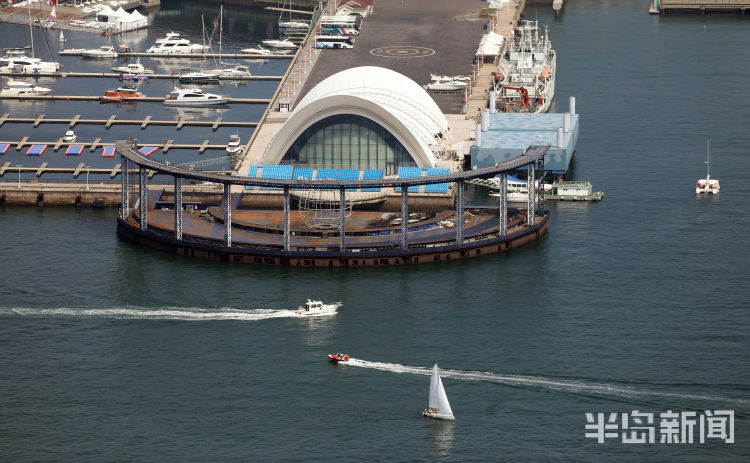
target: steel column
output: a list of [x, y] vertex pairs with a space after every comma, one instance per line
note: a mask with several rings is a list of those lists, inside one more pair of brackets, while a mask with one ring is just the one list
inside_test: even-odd
[[535, 222], [535, 208], [536, 204], [534, 192], [535, 174], [534, 162], [527, 165], [528, 169], [527, 176], [527, 190], [528, 194], [527, 209], [527, 225], [532, 226]]
[[458, 180], [456, 183], [456, 243], [459, 245], [463, 245], [464, 235], [464, 180]]
[[544, 216], [544, 204], [545, 200], [544, 183], [545, 172], [544, 167], [544, 157], [542, 157], [537, 160], [537, 173], [539, 176], [539, 186], [537, 194], [537, 212], [540, 216]]
[[507, 175], [502, 173], [501, 178], [500, 198], [499, 203], [499, 234], [501, 238], [507, 235], [507, 226], [508, 222], [507, 220], [508, 216], [507, 203]]
[[407, 235], [408, 231], [408, 192], [406, 184], [401, 184], [401, 207], [402, 227], [401, 234], [401, 249], [408, 249], [408, 239]]
[[130, 215], [129, 206], [129, 160], [123, 156], [121, 156], [122, 171], [121, 176], [122, 174], [122, 187], [121, 218], [128, 219]]
[[147, 230], [147, 171], [143, 166], [139, 166], [139, 194], [140, 216], [140, 229], [143, 231]]
[[179, 241], [182, 240], [183, 234], [183, 206], [182, 183], [182, 177], [175, 176], [174, 181], [174, 186], [175, 204], [174, 208], [175, 214], [175, 239]]
[[290, 187], [285, 185], [284, 190], [284, 199], [283, 203], [284, 211], [283, 238], [284, 248], [285, 252], [290, 250]]
[[224, 207], [224, 219], [225, 227], [224, 242], [224, 246], [231, 247], [232, 238], [231, 233], [231, 221], [232, 217], [231, 202], [231, 184], [224, 183], [223, 197]]
[[345, 188], [341, 187], [339, 190], [340, 222], [340, 237], [339, 250], [344, 253], [345, 250], [345, 232], [346, 210], [346, 197]]

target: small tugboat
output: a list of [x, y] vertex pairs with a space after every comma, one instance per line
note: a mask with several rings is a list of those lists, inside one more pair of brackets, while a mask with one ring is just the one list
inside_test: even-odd
[[63, 142], [72, 143], [76, 141], [77, 137], [74, 131], [72, 130], [68, 130], [63, 138]]
[[696, 186], [695, 190], [696, 194], [718, 194], [720, 191], [720, 184], [718, 179], [711, 179], [710, 174], [710, 139], [707, 144], [707, 161], [705, 161], [707, 168], [707, 173], [706, 177], [698, 180]]
[[339, 363], [340, 362], [348, 362], [350, 358], [351, 357], [347, 354], [342, 353], [339, 353], [335, 354], [328, 354], [328, 357], [331, 362]]
[[298, 314], [306, 316], [317, 315], [335, 315], [337, 310], [342, 304], [341, 302], [337, 302], [330, 304], [325, 304], [319, 300], [314, 300], [308, 299], [304, 307], [300, 306], [297, 310]]
[[141, 92], [139, 92], [135, 86], [124, 86], [118, 88], [114, 90], [109, 90], [105, 91], [105, 96], [99, 96], [100, 102], [104, 103], [111, 102], [121, 102], [124, 100], [129, 100], [141, 98], [144, 96]]

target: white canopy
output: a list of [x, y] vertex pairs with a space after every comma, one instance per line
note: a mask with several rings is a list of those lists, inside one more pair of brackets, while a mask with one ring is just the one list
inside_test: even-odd
[[489, 32], [483, 36], [479, 43], [476, 53], [477, 56], [496, 56], [500, 54], [505, 41], [505, 37], [494, 32]]

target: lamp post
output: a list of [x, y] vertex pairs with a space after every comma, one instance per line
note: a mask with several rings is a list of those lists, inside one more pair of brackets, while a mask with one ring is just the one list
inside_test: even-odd
[[21, 167], [24, 167], [22, 166], [17, 166], [18, 168], [18, 189], [22, 188], [21, 187]]
[[87, 166], [86, 169], [86, 189], [89, 190], [89, 174], [90, 166]]

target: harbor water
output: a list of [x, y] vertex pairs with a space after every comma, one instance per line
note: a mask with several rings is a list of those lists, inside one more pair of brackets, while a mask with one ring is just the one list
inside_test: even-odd
[[[748, 18], [737, 15], [647, 15], [647, 3], [580, 0], [566, 4], [563, 15], [556, 20], [551, 8], [528, 6], [526, 17], [550, 24], [550, 38], [559, 56], [554, 111], [566, 111], [569, 96], [576, 96], [581, 128], [570, 178], [590, 181], [606, 195], [600, 203], [547, 202], [551, 215], [549, 232], [541, 240], [507, 253], [463, 261], [411, 267], [340, 269], [296, 269], [221, 264], [172, 256], [117, 240], [114, 209], [0, 207], [0, 254], [4, 262], [0, 290], [0, 461], [463, 461], [747, 461], [750, 450], [750, 320], [745, 265], [750, 260], [748, 198], [750, 92], [747, 87]], [[695, 444], [659, 444], [659, 414], [668, 412], [734, 410], [734, 444], [713, 437]], [[656, 444], [623, 444], [618, 436], [601, 442], [585, 437], [586, 413], [631, 413], [636, 410], [656, 415]], [[199, 31], [200, 12], [215, 14], [216, 5], [185, 3], [185, 16], [160, 15], [137, 46], [144, 49], [153, 33]], [[444, 423], [421, 418], [428, 399], [429, 371], [438, 362], [456, 422]], [[0, 113], [90, 114], [104, 109], [88, 102], [2, 103]], [[308, 298], [344, 302], [337, 316], [299, 319], [293, 311]], [[174, 138], [174, 128], [88, 128], [78, 134]], [[695, 197], [694, 184], [705, 172], [706, 142], [711, 139], [711, 174], [723, 184], [719, 196]], [[230, 37], [237, 46], [266, 37], [265, 25], [247, 33], [238, 12]], [[7, 124], [0, 129], [0, 138], [34, 137], [49, 129]], [[231, 96], [267, 98], [274, 90], [254, 81]], [[15, 39], [25, 29], [0, 23], [0, 42]], [[325, 355], [344, 351], [354, 358], [348, 365], [330, 365]], [[471, 204], [489, 204], [487, 192], [476, 187], [467, 196]], [[31, 165], [36, 161], [14, 151], [1, 159]], [[260, 68], [281, 75], [285, 64], [271, 61]], [[231, 109], [224, 119], [244, 117], [245, 105]], [[50, 82], [72, 92], [71, 79]], [[194, 155], [169, 151], [163, 161]], [[85, 61], [67, 56], [66, 69]], [[185, 137], [202, 138], [192, 129], [183, 129]], [[65, 157], [46, 153], [43, 160]]]

